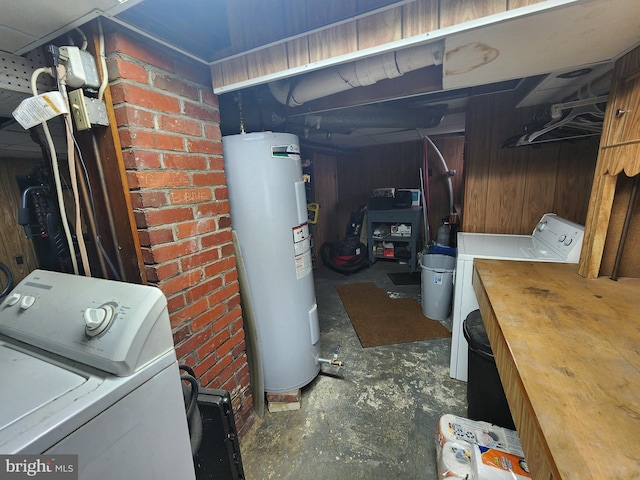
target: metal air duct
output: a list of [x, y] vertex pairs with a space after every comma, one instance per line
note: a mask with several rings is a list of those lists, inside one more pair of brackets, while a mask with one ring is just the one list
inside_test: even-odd
[[399, 129], [434, 128], [438, 126], [447, 112], [447, 105], [441, 105], [413, 108], [383, 108], [375, 106], [365, 106], [356, 108], [293, 116], [287, 120], [288, 125], [292, 126], [296, 125], [311, 129], [325, 130], [337, 133], [348, 134], [357, 129], [372, 128], [395, 128]]

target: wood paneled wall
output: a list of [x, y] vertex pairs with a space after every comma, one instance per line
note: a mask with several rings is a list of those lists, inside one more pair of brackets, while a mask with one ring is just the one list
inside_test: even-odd
[[[366, 205], [369, 197], [375, 188], [389, 187], [402, 188], [420, 188], [420, 169], [423, 165], [423, 142], [418, 141], [401, 144], [385, 145], [364, 149], [357, 155], [335, 157], [313, 153], [314, 175], [313, 179], [315, 199], [320, 205], [319, 221], [314, 234], [317, 247], [326, 241], [338, 242], [344, 239], [347, 224], [351, 213]], [[444, 168], [430, 147], [429, 154], [431, 205], [431, 228], [434, 233], [441, 219], [449, 213], [449, 197]], [[449, 169], [459, 172], [453, 180], [454, 202], [459, 205], [462, 200], [463, 145], [465, 139], [460, 136], [445, 136], [432, 139], [445, 158]]]
[[420, 141], [400, 144], [384, 145], [361, 150], [357, 156], [351, 157], [340, 157], [337, 162], [338, 194], [338, 210], [337, 221], [343, 236], [351, 212], [356, 211], [362, 206], [367, 204], [369, 197], [375, 188], [391, 187], [400, 188], [420, 188], [420, 177], [419, 170], [422, 164], [422, 147]]
[[531, 123], [535, 107], [515, 109], [516, 96], [512, 93], [476, 97], [470, 100], [467, 110], [467, 117], [464, 208], [462, 226], [464, 231], [511, 234], [529, 234], [543, 213], [552, 212], [584, 226], [598, 150], [599, 137], [592, 137], [572, 142], [559, 142], [514, 148], [501, 148], [507, 138], [523, 133], [525, 124]]
[[220, 61], [212, 66], [213, 83], [216, 88], [306, 65], [315, 62], [400, 40], [490, 15], [541, 2], [541, 0], [417, 0], [406, 2], [387, 0], [326, 0], [319, 2], [292, 0], [264, 0], [260, 2], [249, 0], [226, 0], [226, 7], [229, 23], [231, 46], [219, 52]]
[[324, 154], [314, 153], [310, 155], [313, 167], [312, 181], [314, 202], [318, 203], [319, 207], [317, 223], [313, 228], [313, 233], [315, 249], [315, 260], [321, 266], [322, 260], [319, 253], [321, 245], [325, 242], [338, 242], [344, 237], [344, 228], [340, 229], [336, 220], [338, 213], [337, 161], [336, 157]]
[[[21, 194], [15, 176], [28, 175], [40, 162], [36, 160], [22, 159], [13, 159], [1, 158], [0, 163], [0, 262], [4, 263], [11, 270], [15, 284], [16, 284], [38, 267], [36, 255], [31, 241], [27, 239], [24, 230], [18, 223], [18, 210], [21, 204]], [[4, 283], [0, 288], [4, 288]]]

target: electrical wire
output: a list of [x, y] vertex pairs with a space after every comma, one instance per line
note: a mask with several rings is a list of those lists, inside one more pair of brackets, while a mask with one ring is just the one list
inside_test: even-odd
[[77, 31], [80, 35], [82, 39], [82, 44], [80, 48], [83, 51], [85, 51], [88, 45], [87, 39], [86, 35], [83, 30], [79, 28], [75, 28], [74, 31]]
[[[104, 179], [105, 177], [101, 157], [100, 150], [98, 146], [95, 134], [91, 131], [91, 137], [97, 171], [100, 182], [103, 188], [101, 189], [104, 197], [104, 205], [108, 221], [111, 228], [112, 240], [115, 246], [118, 244], [118, 239], [115, 233], [115, 224], [113, 216], [113, 212], [110, 204], [107, 189], [104, 187], [105, 183]], [[117, 255], [118, 264], [120, 271], [124, 271], [124, 266], [121, 257]], [[92, 199], [92, 206], [95, 216], [95, 208], [93, 205], [93, 197]], [[120, 279], [116, 272], [113, 272], [118, 280]], [[100, 242], [101, 249], [102, 247], [103, 249], [101, 241]], [[111, 263], [110, 258], [108, 263]]]
[[108, 77], [105, 50], [104, 34], [102, 24], [100, 18], [98, 18], [99, 44], [99, 50], [98, 54], [101, 64], [103, 77], [98, 93], [98, 100], [102, 100], [103, 96], [108, 84]]
[[[70, 169], [73, 169], [72, 180], [76, 180], [76, 187], [73, 192], [76, 199], [76, 213], [80, 212], [77, 191], [77, 180], [75, 168], [73, 167], [75, 154], [73, 148], [77, 153], [79, 163], [87, 186], [91, 215], [95, 225], [96, 243], [115, 280], [121, 280], [121, 276], [107, 253], [101, 240], [101, 235], [99, 230], [93, 192], [90, 180], [82, 152], [75, 137], [69, 116], [67, 114], [64, 118], [68, 144], [73, 145], [68, 152]], [[75, 274], [79, 274], [75, 251], [66, 214], [64, 200], [62, 196], [62, 181], [59, 174], [59, 166], [57, 156], [48, 126], [45, 120], [42, 125], [47, 141], [52, 162], [52, 167], [61, 213], [62, 220], [66, 238], [69, 245], [70, 255]], [[43, 67], [33, 72], [32, 79], [32, 90], [34, 95], [38, 95], [36, 83], [38, 76], [44, 72], [54, 77], [58, 89], [67, 100], [66, 87], [60, 80], [60, 76], [49, 67]], [[103, 93], [107, 84], [106, 63], [104, 59], [104, 39], [102, 32], [101, 24], [99, 25], [101, 36], [101, 59], [103, 63]], [[76, 220], [76, 228], [80, 227], [80, 233], [75, 233], [84, 248], [86, 261], [83, 266], [87, 275], [91, 275], [81, 229], [81, 222]], [[86, 47], [86, 37], [82, 31], [78, 29], [83, 35], [83, 51]]]
[[[44, 120], [41, 124], [44, 132], [47, 143], [52, 164], [52, 169], [54, 177], [54, 181], [63, 227], [68, 245], [74, 273], [78, 275], [79, 271], [71, 232], [67, 218], [60, 177], [58, 160], [53, 141], [47, 122]], [[52, 73], [52, 68], [46, 67], [42, 67], [35, 70], [31, 77], [31, 88], [34, 96], [38, 96], [37, 85], [37, 78], [43, 73], [47, 73], [55, 78], [58, 84], [58, 74]]]
[[[97, 98], [102, 101], [104, 94], [108, 85], [108, 70], [106, 60], [104, 34], [102, 23], [100, 17], [97, 20], [98, 27], [99, 47], [98, 55], [100, 62], [102, 72], [102, 78]], [[100, 157], [100, 153], [95, 136], [92, 131], [92, 142], [99, 175], [103, 180], [104, 174]], [[117, 272], [111, 260], [104, 249], [98, 232], [96, 240], [115, 278], [120, 281], [120, 276]], [[90, 193], [91, 202], [93, 214], [95, 219], [96, 214], [94, 202], [92, 193]], [[112, 224], [112, 214], [107, 201], [105, 204]], [[117, 244], [115, 237], [113, 242]], [[121, 263], [120, 257], [117, 258]], [[97, 230], [97, 221], [96, 228]], [[86, 175], [86, 167], [85, 172]]]
[[[63, 116], [65, 123], [65, 129], [67, 145], [67, 161], [73, 195], [75, 214], [75, 228], [76, 238], [85, 276], [91, 277], [91, 271], [82, 226], [82, 222], [75, 161], [75, 151], [72, 139], [72, 128], [70, 128], [70, 113], [64, 113]], [[58, 69], [53, 70], [58, 88], [67, 106], [67, 112], [70, 112], [70, 107], [66, 85], [66, 71], [63, 65], [58, 67], [64, 73], [61, 78]]]
[[[84, 175], [77, 175], [78, 183], [82, 197], [84, 209], [91, 211], [88, 184], [88, 178]], [[95, 217], [92, 215], [85, 215], [84, 220], [92, 239], [96, 242], [97, 234]], [[75, 162], [76, 162], [76, 171], [80, 170], [85, 171], [79, 167], [81, 166], [79, 158], [82, 154], [80, 150], [77, 147], [78, 145], [73, 134], [73, 130], [70, 119], [65, 119], [73, 141], [73, 144], [77, 148]], [[108, 273], [106, 264], [102, 254], [99, 249], [97, 252], [97, 259], [100, 266], [100, 271], [103, 278], [108, 278]]]
[[[86, 246], [84, 239], [84, 234], [82, 226], [82, 219], [80, 205], [80, 198], [78, 190], [78, 185], [76, 169], [75, 154], [75, 150], [72, 135], [72, 129], [70, 125], [70, 116], [69, 113], [62, 114], [65, 122], [65, 127], [67, 142], [67, 159], [68, 167], [72, 189], [75, 211], [75, 232], [85, 277], [92, 277]], [[66, 87], [65, 79], [60, 80], [61, 92], [67, 105], [67, 110], [70, 111], [70, 107]]]
[[96, 243], [102, 254], [115, 280], [121, 280], [121, 276], [111, 260], [102, 243], [101, 238], [95, 205], [93, 191], [91, 185], [90, 179], [84, 158], [81, 150], [74, 135], [72, 137], [78, 155], [78, 159], [87, 185], [91, 214], [95, 225], [96, 237]]
[[[77, 185], [77, 178], [75, 170], [75, 163], [73, 147], [71, 146], [70, 137], [73, 138], [72, 128], [70, 128], [70, 114], [64, 114], [65, 130], [67, 141], [67, 161], [70, 174], [71, 186], [64, 182], [64, 187], [72, 190], [73, 194], [76, 217], [75, 227], [76, 239], [85, 275], [91, 277], [91, 272], [82, 228], [82, 224]], [[70, 108], [65, 81], [61, 82], [58, 69], [66, 71], [64, 66], [58, 66], [49, 70], [49, 74], [53, 76], [56, 82], [57, 89], [62, 95], [67, 105], [68, 112]], [[79, 274], [75, 250], [72, 239], [71, 241], [70, 254], [75, 273]], [[63, 203], [61, 209], [61, 214], [63, 221], [68, 223], [65, 206], [67, 205]], [[58, 174], [59, 167], [56, 161], [56, 166], [54, 170], [54, 176]], [[55, 156], [55, 148], [53, 151]]]
[[[82, 44], [81, 45], [80, 50], [85, 51], [88, 45], [87, 39], [86, 35], [83, 30], [78, 27], [77, 27], [72, 30], [72, 31], [77, 32], [80, 36], [82, 40]], [[68, 40], [70, 45], [74, 45], [75, 47], [75, 42], [72, 37], [70, 31], [66, 39]]]

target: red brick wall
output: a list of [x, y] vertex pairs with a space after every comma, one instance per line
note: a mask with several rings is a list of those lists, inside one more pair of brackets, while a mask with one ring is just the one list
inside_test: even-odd
[[213, 94], [208, 67], [121, 32], [107, 34], [106, 47], [110, 85], [137, 226], [149, 282], [158, 286], [167, 297], [176, 350], [180, 362], [192, 366], [202, 386], [230, 391], [236, 417], [236, 426], [243, 434], [253, 421], [252, 403], [241, 313], [238, 279], [235, 262], [219, 125], [218, 98]]

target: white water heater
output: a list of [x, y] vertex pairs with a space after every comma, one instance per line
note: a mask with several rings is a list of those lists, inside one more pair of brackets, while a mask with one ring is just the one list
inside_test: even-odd
[[254, 312], [255, 325], [266, 392], [279, 393], [297, 389], [311, 382], [319, 372], [319, 339], [320, 335], [311, 261], [311, 241], [307, 217], [305, 185], [303, 180], [298, 137], [291, 134], [260, 132], [227, 136], [222, 139], [233, 229], [236, 233], [244, 264]]

